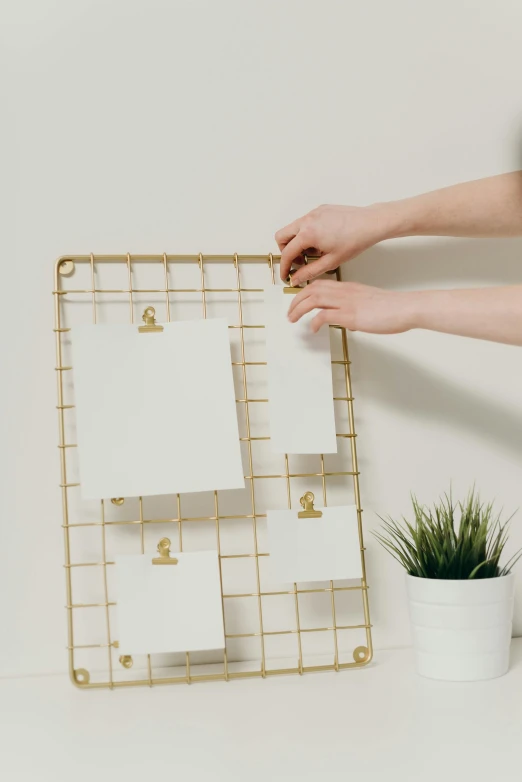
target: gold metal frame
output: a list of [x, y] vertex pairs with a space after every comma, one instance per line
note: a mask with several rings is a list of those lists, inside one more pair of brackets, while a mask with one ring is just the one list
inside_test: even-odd
[[[274, 265], [281, 259], [276, 255], [229, 255], [67, 255], [56, 260], [54, 280], [55, 322], [54, 329], [56, 340], [59, 436], [66, 583], [69, 669], [72, 682], [81, 689], [194, 682], [274, 675], [360, 667], [369, 663], [373, 654], [366, 574], [353, 403], [347, 333], [340, 326], [329, 326], [341, 330], [343, 359], [331, 362], [343, 365], [346, 396], [333, 398], [347, 403], [349, 432], [336, 434], [341, 438], [350, 438], [352, 470], [340, 472], [327, 472], [321, 455], [321, 473], [290, 474], [287, 454], [284, 473], [276, 476], [254, 475], [252, 452], [252, 441], [260, 438], [251, 437], [249, 403], [269, 400], [249, 398], [246, 367], [253, 362], [246, 362], [244, 328], [265, 328], [244, 323], [242, 293], [247, 292], [261, 292], [262, 288], [244, 288], [241, 283], [241, 264], [258, 263], [267, 265], [271, 282], [275, 283]], [[238, 295], [238, 324], [229, 326], [240, 330], [241, 361], [232, 362], [242, 368], [242, 394], [237, 403], [245, 405], [246, 437], [240, 438], [248, 443], [248, 473], [245, 477], [246, 485], [250, 486], [251, 514], [236, 516], [220, 515], [218, 492], [214, 491], [214, 515], [198, 518], [182, 517], [180, 499], [177, 494], [177, 517], [165, 520], [144, 518], [142, 501], [139, 497], [139, 520], [124, 523], [139, 524], [141, 531], [141, 550], [144, 554], [144, 525], [162, 521], [177, 522], [179, 531], [179, 551], [183, 550], [182, 525], [194, 521], [214, 521], [221, 576], [222, 560], [231, 557], [254, 557], [256, 561], [257, 590], [246, 595], [224, 595], [221, 577], [223, 611], [226, 599], [237, 597], [251, 597], [256, 604], [259, 626], [259, 632], [234, 634], [225, 634], [226, 638], [260, 637], [261, 666], [252, 670], [230, 671], [226, 647], [223, 654], [223, 672], [200, 675], [191, 668], [190, 655], [186, 653], [185, 676], [154, 676], [150, 655], [146, 679], [119, 681], [114, 680], [112, 651], [119, 646], [111, 634], [108, 585], [107, 570], [113, 563], [106, 561], [106, 529], [112, 522], [105, 520], [105, 500], [101, 501], [99, 522], [75, 524], [69, 522], [68, 491], [78, 483], [68, 483], [67, 454], [76, 444], [65, 441], [65, 417], [74, 406], [64, 404], [64, 373], [72, 370], [72, 366], [63, 366], [62, 338], [70, 329], [63, 325], [63, 303], [66, 297], [90, 294], [92, 301], [92, 320], [96, 323], [97, 294], [104, 293], [127, 295], [130, 306], [130, 323], [134, 322], [133, 295], [141, 293], [163, 294], [166, 298], [167, 321], [171, 319], [170, 293], [200, 293], [202, 298], [202, 315], [207, 316], [206, 293], [230, 292]], [[358, 513], [358, 524], [363, 576], [358, 586], [335, 586], [332, 581], [327, 588], [301, 589], [295, 583], [292, 589], [282, 592], [262, 592], [259, 571], [259, 558], [269, 555], [258, 550], [257, 520], [267, 514], [257, 512], [254, 479], [261, 477], [281, 478], [285, 481], [288, 505], [291, 509], [291, 478], [321, 477], [323, 505], [327, 506], [327, 477], [341, 475], [353, 477], [353, 490]], [[102, 603], [84, 605], [73, 603], [71, 568], [78, 566], [97, 566], [102, 567], [105, 599]], [[75, 645], [73, 609], [96, 607], [105, 610], [106, 644]], [[262, 597], [274, 595], [294, 595], [295, 609], [295, 627], [283, 631], [267, 632], [263, 627]], [[232, 518], [251, 524], [254, 538], [254, 554], [221, 555], [220, 520]], [[80, 563], [71, 562], [70, 528], [77, 527], [101, 527], [103, 562]], [[330, 627], [301, 628], [298, 597], [302, 594], [330, 592], [332, 620]], [[274, 669], [266, 667], [265, 638], [270, 635], [297, 634], [298, 658], [297, 665]], [[334, 658], [331, 663], [322, 665], [304, 665], [301, 636], [305, 632], [332, 632], [334, 642]], [[360, 592], [364, 622], [356, 625], [341, 626], [336, 621], [335, 594], [348, 590]], [[75, 650], [94, 647], [108, 649], [107, 680], [91, 682], [90, 672], [83, 668], [75, 668]], [[163, 265], [164, 288], [146, 290], [134, 288], [132, 282], [132, 262], [149, 262]], [[115, 290], [95, 287], [95, 265], [108, 263], [123, 264], [127, 268], [128, 288]], [[205, 284], [205, 263], [233, 263], [235, 271], [236, 287], [228, 289], [207, 288]], [[169, 264], [199, 264], [200, 288], [182, 289], [169, 287]], [[353, 662], [339, 662], [337, 631], [365, 629], [366, 645], [358, 646], [353, 653]], [[90, 288], [74, 289], [66, 284], [76, 264], [87, 264], [90, 268]], [[121, 664], [128, 669], [132, 664], [132, 658], [120, 658]], [[120, 505], [123, 498], [113, 498], [112, 503]]]

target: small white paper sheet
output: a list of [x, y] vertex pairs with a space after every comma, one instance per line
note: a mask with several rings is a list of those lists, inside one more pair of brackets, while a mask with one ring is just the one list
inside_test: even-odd
[[165, 331], [157, 333], [138, 333], [138, 325], [88, 325], [74, 327], [72, 331], [73, 365], [81, 494], [84, 499], [170, 494], [244, 487], [228, 328], [224, 318], [163, 324]]
[[284, 294], [283, 287], [273, 285], [265, 288], [265, 328], [267, 351], [271, 450], [276, 453], [300, 454], [337, 453], [333, 395], [333, 388], [329, 330], [326, 326], [314, 335], [310, 329], [310, 322], [318, 310], [307, 314], [296, 323], [290, 323], [287, 314], [293, 295]]
[[172, 553], [178, 560], [178, 565], [152, 565], [152, 558], [158, 554], [130, 555], [115, 557], [117, 600], [118, 641], [121, 654], [130, 655], [222, 649], [225, 645], [218, 559], [216, 551], [203, 551], [191, 553]]
[[322, 511], [322, 517], [309, 519], [298, 518], [298, 510], [267, 510], [267, 520], [269, 540], [269, 561], [271, 574], [275, 581], [287, 583], [321, 581], [362, 578], [361, 556], [358, 530], [357, 509], [355, 505], [316, 509]]

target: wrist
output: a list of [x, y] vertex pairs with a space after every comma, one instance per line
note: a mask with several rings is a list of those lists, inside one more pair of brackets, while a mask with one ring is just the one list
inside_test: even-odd
[[405, 325], [407, 330], [429, 328], [431, 304], [430, 299], [432, 291], [409, 291], [407, 292], [399, 292], [402, 299], [401, 305], [404, 313]]
[[413, 235], [417, 232], [417, 219], [414, 199], [405, 199], [396, 201], [376, 203], [368, 207], [374, 213], [379, 230], [380, 236], [379, 241]]
[[408, 304], [408, 314], [411, 324], [410, 328], [415, 329], [438, 330], [446, 330], [442, 327], [455, 316], [455, 307], [458, 307], [459, 302], [455, 295], [456, 291], [448, 290], [424, 290], [422, 291], [414, 291], [406, 293], [410, 298]]

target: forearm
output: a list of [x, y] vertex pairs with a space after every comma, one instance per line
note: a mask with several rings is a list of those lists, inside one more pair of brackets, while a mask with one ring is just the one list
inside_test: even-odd
[[388, 238], [420, 235], [488, 238], [492, 237], [507, 237], [522, 236], [522, 171], [510, 173], [460, 184], [399, 201], [376, 205], [377, 210], [381, 213], [386, 224]]
[[409, 297], [407, 305], [410, 312], [410, 327], [430, 330], [457, 335], [522, 346], [522, 286], [465, 290], [419, 291], [401, 295]]

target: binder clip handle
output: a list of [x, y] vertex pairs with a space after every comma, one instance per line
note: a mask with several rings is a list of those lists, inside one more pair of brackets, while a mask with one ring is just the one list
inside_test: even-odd
[[152, 559], [152, 565], [178, 565], [178, 559], [170, 556], [170, 548], [171, 542], [169, 538], [164, 538], [159, 541], [157, 548], [159, 556]]
[[304, 510], [298, 512], [298, 518], [318, 518], [322, 517], [322, 511], [316, 510], [314, 507], [314, 495], [311, 491], [307, 491], [300, 499], [300, 503]]
[[284, 294], [296, 294], [300, 292], [303, 288], [296, 286], [295, 288], [292, 283], [292, 279], [291, 275], [288, 275], [285, 280], [286, 285], [283, 289]]
[[155, 317], [155, 307], [149, 306], [143, 311], [142, 319], [145, 325], [139, 327], [138, 330], [140, 333], [161, 332], [163, 331], [163, 326], [157, 324]]

